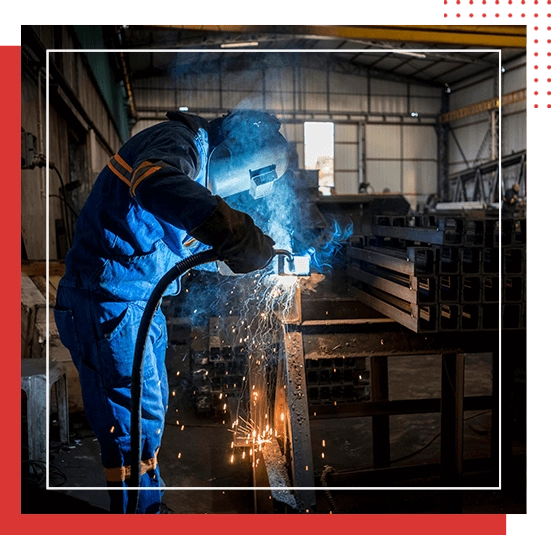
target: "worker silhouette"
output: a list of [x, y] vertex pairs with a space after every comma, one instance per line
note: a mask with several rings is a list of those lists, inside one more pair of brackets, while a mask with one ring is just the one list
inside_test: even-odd
[[[101, 458], [110, 492], [112, 513], [126, 513], [128, 504], [128, 491], [124, 490], [130, 476], [131, 375], [137, 332], [148, 298], [162, 276], [179, 261], [211, 247], [234, 273], [245, 273], [264, 268], [274, 257], [273, 240], [262, 232], [247, 213], [232, 209], [222, 198], [248, 189], [254, 172], [268, 170], [274, 180], [286, 172], [288, 161], [288, 144], [279, 131], [280, 123], [275, 116], [252, 110], [240, 110], [211, 121], [194, 115], [169, 112], [165, 121], [137, 133], [124, 144], [101, 171], [78, 217], [73, 245], [65, 258], [66, 272], [59, 284], [54, 315], [62, 343], [68, 348], [79, 374], [85, 413], [101, 447]], [[168, 385], [165, 361], [167, 334], [165, 318], [159, 306], [153, 317], [144, 354], [142, 409], [142, 449], [140, 486], [150, 488], [139, 492], [136, 513], [160, 513], [163, 485], [157, 460], [162, 438], [168, 401]], [[173, 281], [164, 295], [176, 295], [179, 283]]]
[[520, 185], [516, 182], [511, 188], [507, 189], [503, 198], [501, 216], [504, 219], [513, 219], [515, 215], [516, 208], [519, 201], [518, 193], [519, 195]]

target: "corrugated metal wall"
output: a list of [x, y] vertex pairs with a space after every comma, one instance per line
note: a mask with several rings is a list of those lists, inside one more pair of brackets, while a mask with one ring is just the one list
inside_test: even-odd
[[[366, 74], [337, 72], [323, 61], [313, 61], [312, 56], [304, 55], [295, 65], [271, 66], [242, 72], [198, 74], [142, 80], [135, 83], [136, 103], [142, 115], [156, 118], [142, 120], [134, 127], [136, 132], [158, 121], [161, 111], [183, 105], [188, 106], [190, 111], [212, 117], [238, 106], [262, 108], [277, 114], [283, 121], [282, 133], [296, 146], [300, 166], [304, 166], [304, 121], [335, 121], [335, 193], [340, 194], [357, 193], [360, 181], [368, 181], [378, 193], [386, 189], [407, 194], [412, 204], [437, 191], [437, 138], [434, 124], [441, 108], [441, 89], [378, 79]], [[490, 159], [491, 139], [488, 133], [490, 122], [488, 112], [451, 122], [453, 133], [450, 137], [449, 168], [451, 174]], [[502, 155], [526, 149], [526, 103], [519, 103], [502, 108]], [[495, 97], [497, 84], [489, 73], [463, 82], [459, 89], [454, 88], [450, 96], [450, 106], [452, 110]], [[525, 56], [505, 65], [502, 81], [502, 94], [526, 88]], [[418, 112], [419, 118], [410, 118], [410, 112]]]
[[[526, 111], [526, 102], [510, 105], [504, 108], [502, 114], [502, 156], [508, 155], [514, 152], [518, 152], [527, 148]], [[502, 84], [502, 93], [505, 94], [524, 89], [526, 89], [526, 60], [523, 58], [509, 65], [507, 65]]]
[[[490, 124], [490, 113], [486, 112], [451, 122], [454, 136], [450, 136], [450, 175], [473, 165], [478, 159], [478, 163], [490, 160], [491, 141], [489, 132]], [[526, 149], [526, 101], [505, 106], [502, 109], [501, 137], [502, 157]], [[464, 88], [453, 91], [450, 96], [451, 110], [483, 101], [497, 96], [497, 84], [494, 78], [487, 75], [464, 83]], [[504, 65], [505, 71], [502, 76], [502, 95], [508, 94], [526, 88], [526, 61], [524, 57]]]
[[[427, 194], [436, 191], [437, 147], [433, 124], [441, 106], [441, 93], [439, 89], [397, 82], [379, 80], [364, 74], [335, 72], [318, 64], [312, 69], [311, 56], [305, 55], [297, 65], [277, 66], [232, 73], [186, 74], [176, 77], [154, 78], [135, 81], [134, 88], [137, 109], [143, 117], [153, 117], [140, 120], [133, 129], [135, 133], [157, 122], [165, 111], [180, 106], [187, 106], [190, 112], [212, 117], [236, 107], [254, 107], [267, 110], [278, 115], [283, 121], [282, 131], [288, 140], [296, 146], [300, 166], [304, 166], [304, 121], [335, 121], [335, 190], [337, 194], [357, 194], [359, 182], [368, 180], [379, 193], [385, 188], [410, 193]], [[415, 110], [420, 116], [415, 119], [408, 115]]]

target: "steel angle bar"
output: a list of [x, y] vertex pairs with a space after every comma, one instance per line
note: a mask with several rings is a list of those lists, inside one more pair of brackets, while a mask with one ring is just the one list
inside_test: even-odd
[[385, 317], [381, 317], [379, 318], [370, 318], [348, 319], [324, 320], [306, 320], [301, 323], [301, 328], [331, 327], [329, 326], [349, 327], [373, 324], [378, 324], [393, 323], [392, 319]]
[[406, 255], [391, 254], [386, 251], [384, 252], [379, 251], [374, 248], [368, 248], [362, 249], [354, 247], [347, 247], [347, 255], [351, 258], [366, 262], [408, 275], [414, 274], [415, 265], [407, 259]]
[[435, 268], [435, 251], [430, 247], [408, 247], [404, 249], [368, 246], [363, 248], [355, 247], [348, 247], [347, 253], [350, 258], [366, 262], [381, 267], [407, 275], [433, 275]]
[[[285, 350], [287, 403], [289, 418], [289, 430], [291, 449], [293, 487], [315, 487], [315, 482], [308, 405], [304, 354], [302, 332], [285, 332], [284, 337], [284, 344]], [[298, 508], [301, 512], [312, 511], [316, 503], [315, 490], [300, 490], [295, 493]]]
[[[400, 356], [425, 356], [441, 353], [442, 344], [445, 341], [427, 341], [425, 337], [421, 337], [401, 330], [395, 330], [355, 333], [351, 337], [349, 333], [314, 334], [304, 335], [305, 356], [311, 370], [319, 369], [324, 365], [324, 361], [330, 361], [325, 366], [333, 367], [334, 358], [356, 360], [354, 370], [362, 371], [360, 359], [369, 357]], [[456, 341], [446, 340], [446, 348], [457, 348], [460, 344]]]
[[445, 234], [442, 230], [429, 228], [405, 227], [381, 226], [375, 225], [371, 227], [372, 233], [376, 236], [381, 236], [400, 239], [409, 241], [439, 245], [443, 245], [447, 243], [445, 240]]
[[357, 288], [351, 286], [350, 291], [355, 297], [368, 305], [398, 322], [414, 332], [419, 332], [419, 324], [417, 318], [412, 316], [410, 312], [406, 312], [387, 302]]
[[288, 488], [292, 486], [287, 473], [285, 458], [276, 440], [274, 439], [263, 444], [263, 447], [260, 453], [265, 474], [267, 480], [267, 484], [271, 489], [272, 500], [276, 504], [271, 504], [273, 509], [275, 505], [280, 504], [293, 510], [297, 510], [297, 503], [295, 497]]
[[411, 303], [417, 303], [418, 298], [417, 293], [411, 286], [405, 286], [387, 279], [352, 266], [347, 267], [347, 275], [355, 279], [365, 283], [372, 287], [377, 288], [399, 298]]
[[437, 300], [437, 285], [438, 277], [434, 276], [428, 277], [412, 277], [412, 285], [413, 289], [417, 292], [418, 303], [429, 304], [435, 304]]
[[[340, 417], [364, 417], [389, 415], [422, 414], [439, 413], [441, 409], [441, 398], [426, 398], [422, 399], [394, 400], [341, 403], [336, 405], [332, 404], [318, 405], [310, 407], [310, 416], [318, 420], [329, 419]], [[470, 396], [464, 398], [464, 411], [486, 410], [492, 408], [492, 396], [488, 395], [482, 395], [478, 396]]]

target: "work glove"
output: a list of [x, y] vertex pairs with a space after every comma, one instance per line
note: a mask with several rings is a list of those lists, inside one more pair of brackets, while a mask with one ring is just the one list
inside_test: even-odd
[[218, 204], [214, 211], [201, 225], [190, 231], [190, 235], [202, 242], [211, 246], [218, 255], [220, 260], [226, 263], [234, 273], [246, 273], [266, 267], [274, 256], [274, 241], [266, 235], [255, 225], [253, 220], [248, 214], [231, 208], [224, 200], [217, 196]]

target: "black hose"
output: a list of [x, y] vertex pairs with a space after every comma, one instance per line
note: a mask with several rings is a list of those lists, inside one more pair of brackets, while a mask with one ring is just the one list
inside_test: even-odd
[[[135, 348], [132, 373], [131, 394], [132, 403], [131, 408], [131, 469], [129, 486], [138, 488], [140, 481], [140, 470], [142, 449], [141, 444], [142, 429], [141, 424], [141, 406], [143, 386], [143, 369], [144, 355], [149, 331], [153, 317], [165, 291], [172, 282], [189, 270], [200, 265], [218, 260], [218, 256], [211, 249], [191, 256], [178, 263], [165, 274], [156, 285], [147, 303], [139, 326]], [[139, 490], [129, 490], [127, 512], [135, 514], [137, 507]]]

